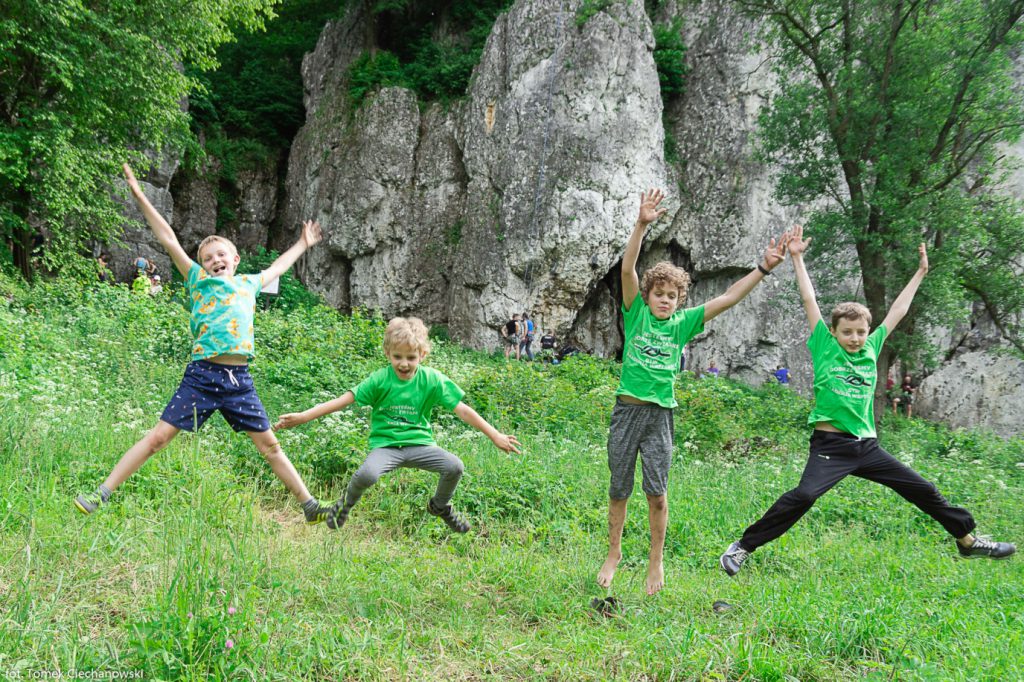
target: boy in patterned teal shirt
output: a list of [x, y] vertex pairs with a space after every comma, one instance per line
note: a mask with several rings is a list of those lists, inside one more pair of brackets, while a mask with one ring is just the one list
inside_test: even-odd
[[457, 456], [437, 446], [430, 425], [431, 411], [438, 405], [452, 410], [460, 419], [488, 436], [496, 447], [506, 452], [519, 452], [517, 438], [499, 432], [462, 400], [464, 393], [450, 378], [430, 367], [420, 365], [431, 349], [427, 328], [419, 318], [393, 318], [389, 323], [384, 338], [384, 352], [390, 364], [372, 373], [354, 388], [341, 396], [302, 412], [282, 415], [274, 429], [287, 429], [356, 404], [372, 407], [369, 443], [371, 450], [366, 459], [352, 477], [345, 496], [331, 508], [327, 521], [328, 528], [339, 528], [346, 522], [349, 512], [366, 490], [384, 474], [401, 467], [416, 468], [439, 474], [438, 486], [427, 506], [429, 514], [440, 517], [454, 532], [465, 533], [470, 529], [469, 523], [453, 510], [450, 501], [463, 472], [463, 463]]
[[646, 272], [641, 283], [636, 272], [636, 263], [647, 226], [667, 211], [658, 207], [664, 196], [659, 189], [642, 193], [639, 215], [625, 249], [621, 271], [625, 336], [621, 378], [611, 419], [608, 444], [609, 485], [609, 552], [597, 576], [598, 585], [609, 588], [621, 558], [621, 541], [628, 499], [632, 492], [638, 452], [641, 460], [644, 491], [648, 500], [651, 540], [646, 586], [648, 596], [659, 592], [664, 586], [663, 550], [667, 520], [667, 482], [673, 447], [674, 386], [684, 345], [702, 331], [705, 323], [738, 303], [775, 267], [782, 262], [788, 234], [784, 234], [778, 243], [773, 238], [764, 255], [764, 263], [735, 283], [723, 294], [702, 306], [686, 309], [678, 309], [685, 299], [690, 281], [685, 271], [667, 262], [658, 263]]
[[306, 221], [300, 240], [259, 275], [235, 275], [240, 258], [230, 240], [215, 236], [205, 238], [198, 247], [199, 263], [193, 262], [181, 247], [172, 229], [146, 198], [127, 163], [124, 168], [129, 187], [147, 222], [185, 280], [192, 307], [190, 326], [193, 337], [192, 357], [181, 383], [154, 428], [124, 454], [104, 482], [95, 492], [79, 495], [75, 500], [76, 509], [88, 515], [107, 501], [114, 490], [145, 463], [148, 458], [163, 448], [182, 430], [195, 431], [218, 409], [234, 430], [246, 432], [273, 470], [301, 505], [307, 523], [314, 524], [326, 520], [327, 512], [309, 492], [272, 432], [265, 410], [255, 391], [248, 369], [248, 361], [253, 355], [253, 323], [256, 297], [264, 284], [270, 283], [288, 270], [306, 249], [321, 240], [319, 223]]

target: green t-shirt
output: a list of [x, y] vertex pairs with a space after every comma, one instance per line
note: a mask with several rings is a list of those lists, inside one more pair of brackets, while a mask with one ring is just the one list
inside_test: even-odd
[[214, 277], [210, 275], [196, 263], [192, 261], [186, 279], [186, 289], [192, 304], [190, 326], [194, 341], [191, 359], [198, 360], [226, 354], [244, 355], [250, 357], [254, 356], [254, 335], [253, 326], [256, 297], [262, 289], [262, 278], [261, 274]]
[[848, 353], [830, 332], [825, 322], [820, 319], [807, 342], [811, 355], [814, 373], [814, 388], [815, 404], [807, 423], [827, 422], [842, 431], [864, 438], [875, 437], [873, 406], [874, 391], [877, 380], [877, 358], [888, 333], [884, 325], [879, 325], [868, 337], [864, 346], [855, 353]]
[[443, 373], [430, 367], [419, 366], [411, 379], [404, 381], [398, 378], [390, 364], [371, 374], [352, 390], [357, 404], [372, 407], [369, 443], [370, 448], [416, 445], [435, 445], [429, 418], [433, 408], [438, 404], [453, 410], [462, 400], [465, 392]]
[[665, 320], [657, 319], [641, 296], [637, 295], [629, 309], [623, 305], [625, 340], [622, 369], [619, 387], [615, 395], [628, 395], [637, 399], [652, 402], [664, 407], [673, 408], [677, 405], [674, 394], [674, 385], [680, 365], [682, 349], [692, 338], [704, 330], [704, 306], [678, 310]]

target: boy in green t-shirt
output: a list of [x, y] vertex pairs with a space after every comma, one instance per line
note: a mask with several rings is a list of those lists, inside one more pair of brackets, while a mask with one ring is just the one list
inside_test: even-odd
[[610, 474], [609, 501], [609, 552], [596, 578], [600, 586], [610, 587], [621, 556], [621, 541], [628, 499], [632, 493], [638, 452], [640, 456], [643, 474], [643, 489], [648, 500], [651, 541], [646, 586], [648, 596], [659, 592], [664, 585], [663, 550], [667, 518], [666, 490], [673, 445], [674, 386], [683, 346], [704, 329], [704, 324], [739, 302], [775, 267], [783, 261], [788, 234], [784, 234], [777, 244], [774, 238], [765, 253], [764, 263], [735, 283], [722, 295], [699, 307], [676, 310], [685, 299], [690, 281], [685, 271], [667, 262], [660, 262], [644, 273], [642, 285], [635, 269], [646, 227], [667, 211], [658, 207], [665, 195], [654, 189], [642, 193], [638, 218], [625, 249], [621, 272], [625, 337], [621, 377], [609, 430], [608, 459]]
[[461, 420], [487, 435], [496, 447], [506, 452], [519, 452], [517, 438], [499, 432], [462, 400], [464, 393], [451, 379], [433, 368], [419, 365], [431, 350], [427, 328], [419, 318], [398, 318], [391, 319], [386, 329], [383, 345], [389, 364], [371, 374], [357, 386], [340, 397], [320, 404], [303, 412], [282, 415], [274, 429], [287, 429], [356, 404], [372, 407], [369, 443], [371, 451], [353, 476], [346, 493], [328, 512], [327, 526], [336, 529], [344, 525], [351, 510], [366, 490], [384, 474], [400, 467], [416, 468], [438, 473], [440, 477], [436, 492], [427, 505], [428, 513], [440, 517], [454, 532], [465, 533], [471, 526], [451, 508], [450, 500], [463, 472], [463, 463], [458, 457], [437, 446], [434, 440], [429, 416], [436, 404], [451, 409]]
[[748, 527], [739, 541], [732, 543], [720, 559], [721, 568], [733, 577], [754, 550], [786, 533], [811, 507], [817, 499], [850, 474], [888, 486], [940, 523], [957, 541], [958, 554], [967, 558], [1006, 558], [1015, 552], [1015, 545], [973, 536], [975, 522], [968, 510], [951, 506], [934, 485], [884, 450], [875, 435], [873, 402], [879, 352], [887, 336], [906, 314], [920, 284], [929, 269], [925, 244], [919, 246], [920, 263], [917, 271], [895, 301], [882, 323], [869, 335], [870, 311], [860, 303], [840, 303], [832, 312], [830, 327], [826, 327], [815, 299], [815, 293], [802, 257], [811, 239], [802, 240], [802, 227], [795, 227], [789, 245], [803, 305], [812, 332], [808, 342], [813, 364], [815, 404], [807, 422], [814, 425], [808, 460], [798, 486], [781, 496], [758, 521]]
[[[223, 237], [211, 236], [201, 241], [197, 253], [198, 263], [193, 261], [182, 248], [170, 226], [147, 199], [129, 166], [123, 166], [129, 188], [154, 234], [185, 279], [192, 306], [190, 326], [193, 335], [192, 360], [187, 366], [182, 380], [154, 428], [124, 453], [104, 482], [95, 492], [78, 495], [73, 503], [81, 513], [90, 514], [107, 502], [113, 491], [157, 452], [164, 448], [181, 430], [196, 431], [214, 411], [219, 411], [235, 432], [245, 431], [277, 476], [301, 505], [307, 523], [314, 524], [326, 519], [327, 511], [309, 492], [272, 431], [264, 408], [255, 390], [248, 368], [248, 361], [253, 355], [253, 324], [256, 297], [264, 284], [275, 280], [288, 270], [307, 248], [321, 241], [321, 231], [318, 223], [306, 220], [300, 240], [258, 275], [235, 275], [239, 256], [233, 244]], [[144, 279], [148, 291], [149, 281], [142, 269], [139, 276]]]

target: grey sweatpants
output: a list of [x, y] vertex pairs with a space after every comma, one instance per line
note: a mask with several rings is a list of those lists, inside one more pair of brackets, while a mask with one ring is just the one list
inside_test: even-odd
[[356, 504], [367, 489], [376, 483], [380, 476], [401, 467], [416, 468], [438, 473], [440, 477], [436, 491], [432, 499], [435, 507], [442, 508], [448, 504], [463, 473], [464, 467], [462, 461], [456, 456], [437, 446], [414, 445], [410, 446], [375, 448], [369, 454], [366, 459], [353, 476], [347, 489], [345, 505], [347, 511]]

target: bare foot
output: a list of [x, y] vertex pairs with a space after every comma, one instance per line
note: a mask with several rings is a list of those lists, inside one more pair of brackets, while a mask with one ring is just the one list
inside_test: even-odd
[[646, 583], [647, 596], [651, 596], [659, 592], [664, 586], [664, 576], [663, 563], [659, 561], [655, 564], [649, 565]]
[[617, 566], [621, 559], [621, 554], [615, 556], [609, 554], [598, 573], [597, 582], [600, 586], [606, 588], [610, 587], [616, 571]]

